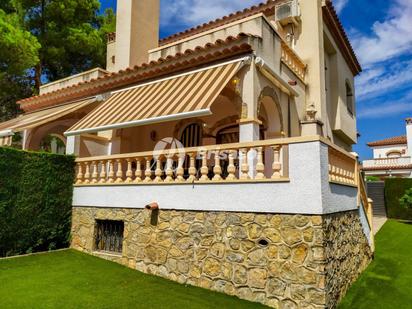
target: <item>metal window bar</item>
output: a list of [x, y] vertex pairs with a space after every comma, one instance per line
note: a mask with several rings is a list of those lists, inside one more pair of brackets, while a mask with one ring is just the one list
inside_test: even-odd
[[96, 220], [95, 245], [96, 250], [101, 251], [113, 252], [118, 253], [122, 253], [123, 242], [124, 226], [124, 222], [120, 221], [102, 220]]

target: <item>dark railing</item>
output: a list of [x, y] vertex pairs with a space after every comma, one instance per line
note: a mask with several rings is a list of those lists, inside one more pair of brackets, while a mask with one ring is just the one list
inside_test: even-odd
[[124, 222], [122, 221], [98, 220], [96, 220], [95, 245], [95, 249], [98, 251], [104, 251], [118, 253], [122, 253], [123, 242], [124, 226]]

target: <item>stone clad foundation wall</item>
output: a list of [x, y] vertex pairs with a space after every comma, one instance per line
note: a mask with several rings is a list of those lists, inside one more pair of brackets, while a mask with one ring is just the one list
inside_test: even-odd
[[[118, 209], [73, 207], [72, 247], [79, 250], [121, 263], [133, 269], [167, 278], [181, 283], [193, 285], [237, 296], [243, 299], [259, 302], [277, 308], [334, 308], [347, 289], [368, 264], [371, 254], [359, 220], [358, 211], [348, 212], [324, 216], [260, 214], [246, 213], [177, 211], [163, 210], [156, 212], [138, 209]], [[123, 250], [122, 256], [95, 252], [93, 242], [96, 219], [113, 220], [122, 220], [125, 224]]]

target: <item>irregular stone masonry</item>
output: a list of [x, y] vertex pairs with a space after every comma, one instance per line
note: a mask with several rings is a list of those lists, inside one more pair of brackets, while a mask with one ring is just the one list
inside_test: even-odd
[[[371, 254], [366, 238], [363, 234], [357, 211], [324, 216], [259, 214], [245, 213], [177, 211], [166, 211], [160, 210], [157, 214], [147, 210], [126, 209], [88, 208], [73, 207], [72, 247], [125, 265], [143, 272], [156, 275], [185, 284], [197, 286], [237, 296], [240, 298], [262, 303], [275, 308], [334, 308], [351, 284], [365, 268], [370, 260]], [[121, 220], [125, 222], [123, 252], [121, 256], [93, 251], [93, 239], [96, 219], [109, 220]]]

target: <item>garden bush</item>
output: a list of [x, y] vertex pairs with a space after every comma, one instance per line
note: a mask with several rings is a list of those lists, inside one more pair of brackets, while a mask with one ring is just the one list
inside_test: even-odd
[[71, 211], [74, 173], [74, 157], [44, 153], [27, 152], [13, 149], [0, 147], [0, 256], [8, 256], [67, 247], [69, 243], [71, 219]]
[[385, 180], [385, 200], [387, 212], [389, 218], [405, 220], [412, 220], [412, 210], [410, 207], [409, 209], [401, 205], [400, 200], [403, 196], [404, 197], [407, 191], [412, 188], [412, 179], [400, 178], [389, 178]]

